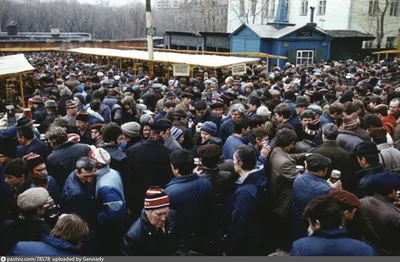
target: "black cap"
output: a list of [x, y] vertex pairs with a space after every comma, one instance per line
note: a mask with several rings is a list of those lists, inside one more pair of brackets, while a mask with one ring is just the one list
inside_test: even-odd
[[327, 167], [331, 164], [331, 160], [321, 154], [317, 153], [313, 153], [306, 158], [307, 168], [309, 171], [316, 172]]
[[196, 102], [195, 105], [194, 104], [196, 110], [205, 110], [207, 109], [207, 105], [206, 101], [202, 100], [200, 100]]
[[211, 110], [212, 109], [223, 108], [225, 107], [225, 104], [220, 102], [217, 102], [210, 105]]
[[380, 191], [384, 190], [399, 189], [400, 187], [400, 175], [396, 173], [386, 172], [378, 174], [377, 174], [372, 177], [372, 179], [371, 183], [375, 188], [380, 189]]
[[151, 130], [165, 130], [172, 127], [172, 122], [166, 119], [161, 119], [156, 121], [150, 125]]
[[377, 145], [373, 142], [368, 141], [364, 141], [357, 145], [355, 152], [356, 155], [374, 155], [379, 154], [380, 150], [378, 150]]

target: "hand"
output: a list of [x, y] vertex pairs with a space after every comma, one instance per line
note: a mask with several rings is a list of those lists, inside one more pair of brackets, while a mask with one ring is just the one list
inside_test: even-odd
[[196, 132], [199, 133], [200, 133], [201, 129], [201, 125], [197, 124], [199, 125], [196, 125]]
[[202, 171], [200, 167], [201, 166], [197, 166], [193, 171], [195, 173], [199, 175], [203, 172]]
[[269, 158], [268, 157], [271, 151], [271, 149], [269, 145], [265, 145], [262, 149], [261, 151], [261, 155], [265, 158]]
[[306, 157], [311, 156], [313, 154], [311, 153], [306, 153]]
[[342, 189], [342, 184], [341, 180], [336, 181], [338, 182], [332, 183], [329, 178], [327, 181], [329, 186], [332, 188], [337, 189]]

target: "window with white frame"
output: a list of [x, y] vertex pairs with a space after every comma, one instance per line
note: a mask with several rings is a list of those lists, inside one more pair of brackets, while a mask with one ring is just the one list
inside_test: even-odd
[[373, 16], [377, 14], [377, 4], [378, 4], [377, 0], [371, 0], [369, 1], [369, 5], [368, 14], [371, 16]]
[[240, 5], [239, 9], [240, 7], [239, 14], [242, 18], [243, 17], [245, 16], [245, 2], [244, 0], [240, 0]]
[[312, 64], [314, 61], [314, 50], [297, 50], [296, 63], [296, 65], [303, 65], [307, 66], [312, 65]]
[[365, 47], [364, 48], [368, 49], [373, 48], [374, 41], [365, 41]]
[[268, 18], [269, 13], [269, 9], [270, 1], [268, 0], [263, 0], [263, 3], [262, 7], [263, 9], [262, 14], [263, 18]]
[[325, 15], [326, 11], [326, 8], [327, 0], [319, 0], [318, 3], [318, 13], [316, 14], [321, 15]]
[[392, 0], [391, 4], [390, 2], [390, 6], [389, 15], [392, 16], [398, 16], [399, 0]]
[[303, 16], [307, 16], [308, 12], [308, 0], [302, 0], [301, 2], [300, 15]]

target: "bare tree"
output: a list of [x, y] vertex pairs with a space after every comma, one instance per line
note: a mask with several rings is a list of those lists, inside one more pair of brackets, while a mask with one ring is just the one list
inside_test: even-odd
[[376, 37], [377, 48], [382, 48], [383, 39], [388, 35], [392, 35], [398, 32], [400, 19], [399, 14], [400, 0], [364, 0], [359, 2], [354, 8], [352, 16], [353, 24], [353, 28], [359, 29], [367, 33], [375, 35]]
[[[232, 9], [235, 14], [242, 23], [249, 24], [255, 24], [258, 20], [262, 22], [264, 18], [263, 14], [269, 7], [269, 2], [273, 5], [275, 4], [275, 0], [268, 1], [262, 0], [235, 0], [230, 3], [232, 5]], [[270, 16], [274, 17], [274, 12], [275, 11], [271, 12]]]

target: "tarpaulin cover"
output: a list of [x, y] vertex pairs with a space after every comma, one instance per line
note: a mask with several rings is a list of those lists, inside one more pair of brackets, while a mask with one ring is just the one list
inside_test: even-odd
[[19, 54], [15, 55], [12, 55], [0, 57], [0, 75], [7, 75], [20, 73], [34, 70], [35, 68], [28, 62], [23, 54]]

